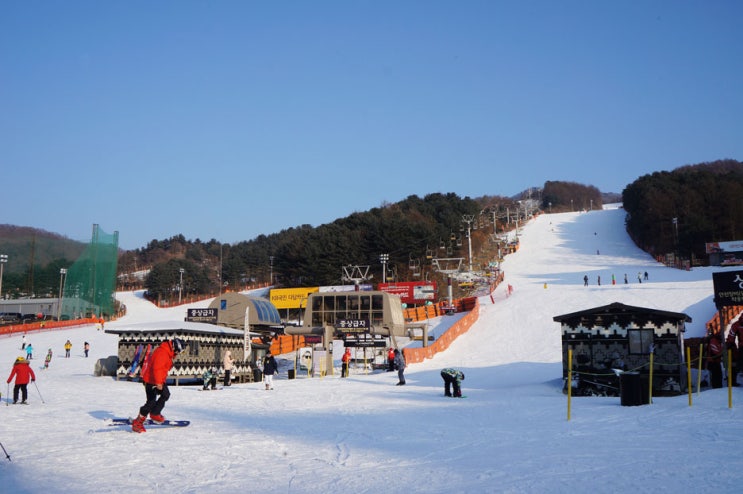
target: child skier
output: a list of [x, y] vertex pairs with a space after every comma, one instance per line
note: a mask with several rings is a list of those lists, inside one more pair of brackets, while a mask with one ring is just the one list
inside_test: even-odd
[[[461, 388], [461, 381], [465, 379], [464, 373], [456, 369], [450, 368], [446, 368], [441, 371], [441, 377], [443, 378], [445, 386], [445, 396], [452, 397], [462, 397]], [[452, 385], [454, 394], [452, 396]]]
[[268, 352], [264, 359], [264, 367], [263, 371], [265, 386], [265, 390], [273, 390], [272, 383], [273, 375], [278, 373], [278, 366], [276, 361], [274, 357]]
[[44, 369], [48, 369], [50, 363], [52, 358], [52, 350], [50, 347], [46, 356], [45, 359]]

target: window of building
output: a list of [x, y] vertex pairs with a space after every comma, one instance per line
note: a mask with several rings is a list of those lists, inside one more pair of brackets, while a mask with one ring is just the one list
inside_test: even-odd
[[654, 329], [640, 328], [638, 329], [628, 329], [629, 349], [629, 354], [636, 354], [645, 355], [649, 354], [654, 338]]

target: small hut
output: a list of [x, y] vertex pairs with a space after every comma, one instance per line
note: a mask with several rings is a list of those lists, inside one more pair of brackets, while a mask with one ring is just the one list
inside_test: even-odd
[[[118, 364], [116, 374], [117, 379], [133, 379], [138, 377], [139, 369], [144, 358], [148, 347], [153, 351], [163, 341], [178, 337], [186, 343], [186, 350], [175, 359], [173, 368], [169, 375], [178, 385], [181, 380], [201, 379], [205, 370], [214, 367], [222, 370], [222, 362], [226, 351], [230, 350], [235, 363], [231, 376], [239, 382], [252, 382], [254, 374], [251, 365], [251, 351], [255, 345], [246, 341], [244, 331], [215, 325], [195, 322], [172, 321], [135, 324], [119, 329], [108, 329], [104, 332], [118, 335]], [[259, 335], [251, 333], [251, 337]]]
[[687, 322], [692, 322], [687, 314], [626, 305], [616, 302], [608, 305], [553, 317], [553, 321], [560, 322], [562, 331], [563, 378], [567, 380], [568, 370], [568, 349], [573, 351], [574, 388], [577, 380], [578, 395], [619, 396], [619, 373], [614, 370], [640, 372], [644, 387], [648, 386], [650, 356], [653, 352], [653, 395], [676, 394], [681, 391], [681, 379], [684, 360], [682, 336]]

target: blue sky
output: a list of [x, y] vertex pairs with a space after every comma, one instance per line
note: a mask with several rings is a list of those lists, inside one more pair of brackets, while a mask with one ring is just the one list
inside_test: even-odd
[[740, 37], [743, 1], [320, 1], [264, 2], [239, 1], [113, 2], [87, 1], [4, 1], [0, 6], [0, 164], [3, 185], [0, 197], [0, 223], [38, 227], [87, 242], [94, 222], [107, 232], [119, 231], [120, 247], [131, 249], [181, 233], [187, 238], [235, 243], [303, 224], [318, 225], [412, 195], [453, 192], [461, 196], [511, 195], [549, 180], [576, 181], [614, 193], [644, 174], [727, 157], [743, 161], [743, 42]]

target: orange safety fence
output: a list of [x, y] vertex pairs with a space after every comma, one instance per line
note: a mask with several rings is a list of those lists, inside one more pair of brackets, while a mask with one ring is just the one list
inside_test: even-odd
[[716, 334], [725, 330], [721, 327], [720, 312], [723, 312], [725, 321], [727, 323], [734, 319], [737, 315], [743, 312], [743, 306], [739, 305], [735, 306], [727, 306], [716, 312], [712, 319], [706, 323], [707, 334]]
[[290, 353], [296, 351], [297, 349], [305, 346], [304, 336], [300, 335], [279, 335], [273, 339], [269, 349], [272, 355], [280, 355]]
[[447, 349], [455, 339], [469, 330], [472, 325], [476, 322], [479, 316], [479, 300], [475, 297], [468, 299], [462, 299], [468, 301], [467, 306], [471, 305], [471, 310], [458, 321], [449, 328], [445, 333], [440, 336], [430, 346], [419, 348], [403, 348], [404, 357], [407, 363], [418, 363], [432, 357], [436, 354]]
[[0, 327], [0, 335], [7, 335], [23, 333], [27, 333], [35, 331], [64, 328], [89, 324], [94, 324], [98, 322], [99, 318], [83, 318], [79, 319], [58, 321], [41, 321], [23, 324], [15, 324]]

